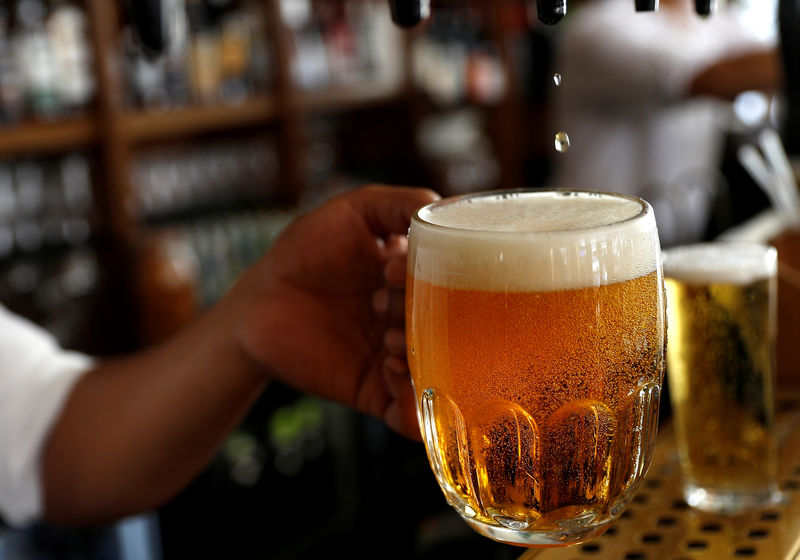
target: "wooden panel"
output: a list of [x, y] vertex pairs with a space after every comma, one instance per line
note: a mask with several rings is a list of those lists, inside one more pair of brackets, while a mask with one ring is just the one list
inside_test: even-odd
[[274, 100], [268, 96], [256, 96], [236, 105], [205, 105], [183, 109], [166, 111], [162, 113], [152, 112], [127, 113], [124, 117], [124, 130], [127, 137], [136, 142], [178, 138], [204, 133], [231, 130], [237, 128], [268, 124], [274, 117], [276, 112]]
[[402, 84], [384, 84], [366, 82], [362, 85], [353, 85], [345, 87], [337, 87], [302, 93], [301, 98], [301, 107], [304, 111], [314, 113], [329, 111], [340, 111], [392, 103], [403, 101], [405, 93]]
[[6, 157], [45, 153], [84, 148], [89, 146], [97, 140], [97, 132], [94, 121], [87, 117], [82, 117], [49, 123], [39, 122], [28, 122], [0, 128], [0, 157]]

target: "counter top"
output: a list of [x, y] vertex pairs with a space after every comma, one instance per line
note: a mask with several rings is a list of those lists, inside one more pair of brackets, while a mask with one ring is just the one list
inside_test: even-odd
[[783, 397], [777, 409], [778, 439], [780, 452], [779, 481], [783, 496], [783, 502], [762, 511], [732, 516], [715, 515], [693, 510], [682, 500], [677, 449], [671, 425], [664, 426], [660, 432], [653, 461], [643, 484], [633, 502], [605, 534], [586, 543], [566, 548], [530, 549], [523, 553], [520, 560], [690, 560], [712, 560], [745, 558], [771, 560], [794, 559], [800, 552], [800, 389], [793, 386], [780, 391]]

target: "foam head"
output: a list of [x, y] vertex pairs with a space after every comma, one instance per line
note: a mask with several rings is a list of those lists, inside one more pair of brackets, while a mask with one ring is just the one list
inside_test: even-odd
[[718, 283], [735, 284], [746, 284], [773, 277], [777, 271], [777, 252], [773, 247], [757, 244], [735, 243], [704, 243], [673, 248], [665, 251], [663, 259], [665, 275], [685, 283], [700, 284]]
[[652, 209], [642, 200], [622, 195], [575, 191], [514, 191], [502, 193], [487, 193], [439, 201], [420, 210], [412, 222], [409, 257], [417, 279], [454, 288], [517, 291], [546, 291], [603, 285], [631, 279], [656, 270], [658, 261], [658, 240]]

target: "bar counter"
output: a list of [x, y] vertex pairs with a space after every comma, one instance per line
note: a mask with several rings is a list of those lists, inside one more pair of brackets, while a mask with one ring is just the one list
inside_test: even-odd
[[781, 389], [776, 413], [779, 449], [779, 482], [783, 498], [780, 503], [761, 511], [732, 516], [715, 515], [693, 510], [682, 500], [680, 471], [676, 443], [671, 425], [662, 426], [652, 464], [642, 486], [632, 503], [606, 533], [584, 544], [566, 548], [528, 549], [519, 560], [588, 560], [592, 558], [607, 560], [715, 560], [745, 558], [769, 560], [794, 559], [800, 554], [800, 386]]

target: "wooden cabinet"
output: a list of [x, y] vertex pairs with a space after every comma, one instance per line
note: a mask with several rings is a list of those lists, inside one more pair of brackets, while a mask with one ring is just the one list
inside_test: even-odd
[[[270, 88], [232, 103], [201, 103], [157, 111], [138, 109], [130, 101], [123, 50], [124, 15], [121, 2], [109, 0], [81, 0], [88, 17], [96, 89], [94, 101], [83, 115], [50, 122], [29, 120], [0, 127], [0, 160], [82, 151], [92, 155], [98, 234], [111, 258], [102, 265], [114, 268], [114, 299], [123, 301], [133, 316], [154, 308], [152, 302], [162, 296], [149, 279], [154, 240], [163, 236], [136, 211], [136, 194], [132, 179], [136, 163], [143, 151], [189, 142], [199, 146], [215, 140], [268, 131], [278, 158], [278, 177], [269, 187], [274, 203], [292, 207], [322, 198], [309, 164], [315, 155], [315, 123], [348, 118], [341, 141], [350, 161], [360, 161], [365, 168], [375, 169], [383, 165], [373, 157], [377, 154], [397, 162], [395, 168], [359, 178], [429, 186], [449, 193], [440, 178], [446, 175], [418, 152], [421, 121], [443, 109], [429, 102], [415, 83], [412, 52], [414, 41], [428, 31], [399, 32], [397, 80], [361, 80], [308, 90], [299, 87], [295, 65], [298, 55], [297, 30], [288, 25], [279, 0], [262, 0], [263, 28], [271, 59]], [[523, 186], [524, 153], [530, 124], [520, 120], [524, 103], [505, 20], [509, 13], [518, 12], [524, 3], [517, 1], [471, 0], [462, 4], [472, 5], [482, 21], [486, 37], [500, 57], [507, 87], [501, 99], [479, 109], [483, 114], [498, 174], [489, 186], [510, 188]], [[443, 0], [434, 10], [450, 11], [460, 4]], [[348, 0], [352, 3], [371, 3], [384, 9], [383, 0]], [[134, 319], [137, 325], [153, 324], [153, 316], [141, 321]], [[139, 331], [140, 341], [158, 338]], [[363, 132], [363, 138], [354, 138], [353, 132]], [[181, 316], [186, 316], [184, 301]]]

